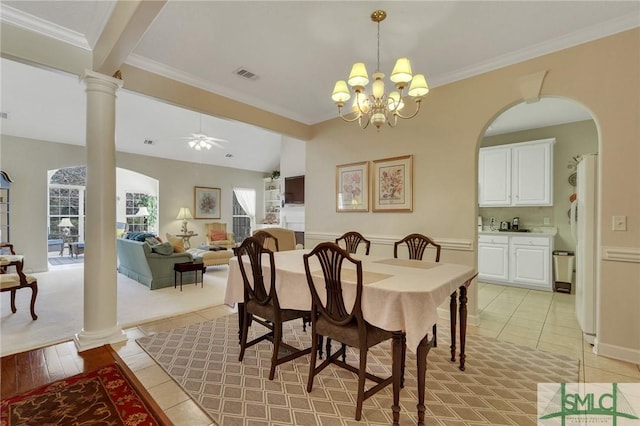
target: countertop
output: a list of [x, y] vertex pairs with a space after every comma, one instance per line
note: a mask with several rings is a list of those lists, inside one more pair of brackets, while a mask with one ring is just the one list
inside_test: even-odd
[[529, 232], [515, 231], [504, 231], [492, 230], [487, 227], [483, 227], [483, 230], [478, 232], [478, 234], [485, 234], [483, 235], [492, 234], [496, 234], [514, 236], [555, 236], [557, 233], [557, 227], [544, 227], [540, 227], [526, 228], [531, 230]]

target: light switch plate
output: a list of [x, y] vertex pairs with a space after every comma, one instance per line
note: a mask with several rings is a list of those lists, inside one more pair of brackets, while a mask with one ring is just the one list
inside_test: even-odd
[[626, 216], [613, 216], [612, 219], [612, 230], [615, 231], [626, 231], [627, 225], [627, 220]]

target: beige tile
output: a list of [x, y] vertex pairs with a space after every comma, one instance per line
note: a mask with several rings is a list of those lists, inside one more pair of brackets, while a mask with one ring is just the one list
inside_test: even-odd
[[630, 376], [596, 368], [585, 365], [585, 382], [588, 383], [634, 383], [638, 382], [638, 377]]
[[507, 303], [499, 303], [494, 301], [488, 305], [482, 312], [491, 312], [505, 314], [512, 314], [516, 309], [518, 305]]
[[501, 322], [506, 325], [512, 314], [501, 312], [495, 312], [484, 310], [480, 312], [480, 319], [481, 323], [484, 321], [488, 321]]
[[557, 345], [559, 344], [544, 341], [540, 341], [537, 348], [548, 352], [564, 355], [580, 360], [581, 364], [583, 361], [583, 351], [582, 347], [573, 346]]
[[541, 310], [529, 309], [523, 308], [525, 309], [519, 309], [513, 312], [512, 318], [516, 318], [520, 320], [527, 320], [539, 322], [543, 322], [547, 319], [547, 314], [546, 310]]
[[539, 333], [543, 330], [544, 322], [542, 321], [538, 321], [534, 319], [525, 318], [517, 316], [515, 315], [507, 322], [505, 330], [510, 327], [515, 327], [534, 331]]
[[212, 320], [223, 316], [232, 314], [238, 310], [225, 305], [215, 307], [193, 312], [207, 320]]
[[177, 383], [170, 379], [170, 380], [147, 389], [153, 398], [164, 411], [185, 401], [191, 400], [189, 396]]
[[165, 412], [171, 421], [176, 425], [205, 426], [216, 425], [199, 407], [195, 402], [190, 399], [165, 410]]
[[144, 386], [148, 389], [167, 382], [174, 382], [161, 367], [156, 364], [149, 367], [135, 371], [136, 376]]
[[583, 343], [583, 339], [581, 333], [579, 334], [569, 335], [565, 334], [565, 335], [556, 334], [550, 331], [546, 330], [541, 333], [540, 340], [541, 341], [547, 342], [560, 345], [574, 347], [581, 347]]
[[[504, 335], [511, 335], [518, 336], [523, 339], [536, 341], [536, 344], [532, 345], [535, 347], [539, 339], [542, 327], [542, 325], [540, 325], [539, 329], [519, 326], [510, 322], [504, 327], [504, 328], [500, 334], [500, 339], [505, 340], [501, 337]], [[528, 344], [527, 346], [532, 346]]]
[[129, 368], [134, 372], [140, 370], [153, 366], [157, 365], [155, 361], [144, 351], [133, 355], [128, 355], [123, 358]]
[[585, 366], [626, 376], [633, 377], [640, 382], [640, 367], [636, 364], [626, 362], [612, 359], [597, 355], [591, 352], [585, 351], [584, 356], [584, 362]]
[[496, 337], [500, 340], [512, 343], [523, 346], [526, 346], [535, 348], [538, 342], [536, 338], [530, 338], [528, 334], [520, 333], [507, 332], [503, 331]]
[[543, 330], [543, 334], [548, 333], [560, 336], [577, 337], [582, 337], [582, 332], [580, 328], [567, 327], [563, 325], [559, 325], [549, 322], [545, 322]]

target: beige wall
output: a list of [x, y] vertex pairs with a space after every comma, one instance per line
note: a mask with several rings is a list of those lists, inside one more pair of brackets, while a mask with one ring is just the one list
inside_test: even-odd
[[[639, 119], [640, 30], [636, 29], [434, 89], [426, 96], [421, 113], [415, 119], [400, 123], [396, 129], [364, 130], [336, 119], [314, 126], [314, 137], [307, 145], [307, 193], [312, 194], [306, 205], [306, 235], [330, 236], [353, 228], [367, 235], [402, 235], [411, 232], [421, 232], [437, 238], [473, 242], [470, 252], [444, 248], [443, 261], [455, 260], [476, 264], [475, 252], [477, 203], [477, 157], [481, 138], [490, 122], [503, 111], [523, 99], [517, 82], [520, 77], [544, 70], [548, 71], [541, 92], [541, 96], [559, 96], [575, 100], [592, 112], [599, 134], [600, 172], [600, 249], [608, 257], [600, 262], [599, 351], [608, 355], [640, 362], [640, 312], [637, 308], [640, 292], [640, 145]], [[391, 157], [406, 154], [414, 155], [414, 213], [335, 213], [335, 165]], [[628, 220], [627, 232], [611, 231], [611, 215], [626, 215]], [[391, 248], [384, 238], [378, 250], [389, 253]], [[624, 247], [627, 255], [617, 256], [614, 247]], [[635, 307], [620, 309], [629, 306], [629, 300], [635, 300]]]
[[[47, 170], [86, 164], [86, 154], [83, 146], [46, 142], [3, 135], [0, 147], [0, 165], [14, 180], [11, 186], [11, 240], [19, 251], [30, 256], [25, 268], [31, 271], [47, 271]], [[232, 187], [256, 188], [258, 211], [262, 209], [263, 196], [262, 187], [263, 173], [184, 162], [124, 153], [117, 153], [116, 159], [118, 167], [141, 173], [159, 181], [159, 210], [158, 219], [159, 235], [164, 238], [165, 233], [178, 233], [182, 222], [176, 219], [179, 207], [190, 207], [193, 214], [194, 196], [194, 186], [216, 187], [221, 189], [221, 220], [196, 219], [189, 221], [188, 229], [200, 235], [192, 238], [192, 247], [204, 241], [204, 222], [226, 222], [230, 231], [232, 220]]]
[[568, 213], [570, 206], [569, 197], [576, 192], [576, 188], [568, 183], [568, 176], [576, 171], [566, 167], [570, 164], [574, 164], [573, 158], [578, 155], [598, 152], [598, 135], [596, 125], [592, 119], [575, 123], [545, 127], [484, 138], [481, 143], [482, 147], [492, 146], [550, 138], [556, 139], [553, 149], [553, 207], [490, 207], [479, 208], [479, 213], [483, 216], [485, 225], [488, 225], [490, 217], [495, 217], [497, 221], [505, 220], [509, 221], [517, 215], [520, 219], [520, 227], [525, 228], [531, 228], [544, 226], [544, 217], [550, 218], [550, 225], [559, 229], [554, 242], [556, 250], [575, 250], [575, 241], [571, 235]]

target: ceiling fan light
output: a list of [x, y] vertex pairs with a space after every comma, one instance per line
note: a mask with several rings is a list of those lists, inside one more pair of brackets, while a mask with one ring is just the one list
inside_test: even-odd
[[399, 58], [396, 63], [390, 76], [390, 80], [396, 83], [401, 83], [405, 84], [412, 80], [412, 72], [410, 63], [409, 59], [405, 57], [406, 58]]
[[356, 86], [366, 86], [369, 82], [368, 75], [366, 69], [365, 64], [361, 62], [354, 64], [351, 71], [350, 76], [349, 74], [348, 84], [353, 87]]
[[416, 74], [411, 81], [411, 84], [409, 89], [408, 94], [413, 97], [420, 97], [426, 95], [429, 91], [429, 90], [424, 74]]

